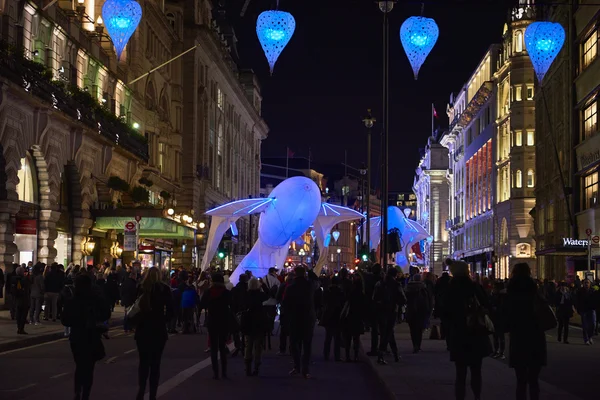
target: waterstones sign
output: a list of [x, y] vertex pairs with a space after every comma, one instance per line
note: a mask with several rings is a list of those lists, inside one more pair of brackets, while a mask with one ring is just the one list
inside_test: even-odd
[[562, 238], [564, 247], [587, 247], [588, 245], [588, 240], [579, 239], [567, 238]]
[[600, 161], [600, 135], [595, 135], [590, 138], [584, 142], [584, 144], [576, 148], [576, 154], [577, 158], [578, 170], [582, 170], [599, 161]]

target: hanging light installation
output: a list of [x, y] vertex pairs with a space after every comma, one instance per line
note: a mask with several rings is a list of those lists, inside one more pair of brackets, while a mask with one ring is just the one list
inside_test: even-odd
[[256, 30], [259, 41], [262, 47], [270, 67], [270, 72], [272, 75], [274, 66], [279, 56], [290, 40], [295, 30], [296, 24], [294, 17], [290, 13], [276, 10], [269, 10], [261, 13], [257, 19]]
[[408, 18], [402, 25], [400, 31], [400, 39], [413, 70], [415, 81], [418, 77], [418, 72], [438, 39], [439, 34], [439, 30], [437, 25], [433, 19], [424, 17], [417, 17], [413, 16]]
[[140, 5], [134, 0], [107, 0], [102, 7], [102, 16], [108, 33], [115, 48], [118, 60], [128, 41], [138, 26], [142, 16], [142, 10]]
[[336, 230], [332, 232], [332, 235], [336, 243], [337, 243], [338, 240], [340, 236], [340, 232], [336, 229]]
[[525, 46], [530, 58], [540, 84], [549, 68], [562, 48], [565, 40], [565, 31], [561, 24], [549, 22], [533, 22], [527, 28], [524, 36], [525, 42]]

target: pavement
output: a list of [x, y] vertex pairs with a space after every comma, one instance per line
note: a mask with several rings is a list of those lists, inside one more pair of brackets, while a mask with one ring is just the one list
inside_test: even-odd
[[[64, 337], [64, 326], [58, 321], [54, 322], [50, 321], [43, 321], [38, 325], [26, 324], [25, 329], [28, 335], [21, 335], [17, 334], [17, 329], [16, 322], [10, 318], [10, 313], [7, 309], [0, 311], [0, 352], [1, 352], [54, 340]], [[112, 314], [109, 323], [110, 326], [121, 324], [123, 319], [124, 313], [123, 308], [117, 306]]]
[[[252, 399], [279, 398], [285, 396], [286, 400], [325, 399], [335, 398], [392, 400], [398, 398], [405, 400], [453, 400], [454, 368], [445, 349], [445, 341], [424, 339], [421, 353], [413, 355], [406, 323], [395, 327], [402, 360], [395, 364], [390, 358], [387, 366], [376, 365], [376, 359], [362, 354], [360, 363], [338, 363], [324, 360], [322, 354], [324, 330], [317, 326], [313, 343], [312, 380], [287, 375], [292, 367], [290, 356], [277, 356], [278, 338], [272, 337], [272, 349], [265, 352], [259, 378], [249, 378], [244, 375], [242, 358], [238, 357], [229, 359], [229, 380], [213, 381], [209, 356], [206, 350], [207, 334], [170, 335], [163, 358], [159, 391], [159, 398], [163, 400], [184, 400], [202, 397]], [[30, 344], [23, 342], [9, 350], [0, 350], [0, 369], [4, 372], [0, 381], [0, 400], [29, 400], [66, 399], [71, 398], [74, 366], [67, 339], [61, 336], [42, 343]], [[600, 379], [600, 345], [584, 346], [579, 329], [572, 328], [569, 346], [558, 342], [552, 337], [548, 337], [549, 364], [541, 373], [542, 400], [580, 400], [597, 399]], [[96, 365], [92, 399], [134, 399], [137, 389], [137, 351], [132, 334], [125, 334], [119, 325], [110, 329], [110, 339], [104, 341], [107, 356]], [[483, 400], [502, 400], [512, 398], [515, 388], [514, 374], [505, 361], [485, 359], [483, 370], [484, 385]], [[370, 345], [370, 333], [361, 336], [363, 348], [367, 350]], [[55, 324], [47, 328], [47, 335], [63, 329]], [[0, 330], [7, 326], [2, 322]]]
[[[377, 374], [380, 380], [392, 398], [407, 400], [437, 400], [454, 398], [454, 389], [455, 369], [449, 358], [445, 341], [439, 340], [430, 340], [425, 335], [422, 346], [422, 352], [413, 355], [408, 325], [404, 323], [396, 326], [396, 337], [402, 360], [396, 364], [388, 357], [388, 365], [381, 366], [376, 363], [376, 357], [365, 357], [366, 361]], [[583, 400], [600, 398], [600, 370], [598, 362], [600, 358], [600, 343], [593, 346], [584, 345], [580, 329], [573, 327], [570, 331], [570, 344], [559, 343], [553, 335], [547, 334], [548, 350], [548, 366], [543, 369], [541, 375], [541, 400]], [[486, 400], [502, 400], [513, 398], [516, 387], [516, 380], [513, 369], [508, 367], [508, 359], [503, 361], [490, 358], [485, 358], [482, 369], [483, 381], [482, 398]], [[361, 339], [363, 349], [370, 350], [370, 333], [366, 333]], [[473, 399], [473, 396], [467, 383], [467, 399]], [[507, 350], [509, 344], [507, 334]]]

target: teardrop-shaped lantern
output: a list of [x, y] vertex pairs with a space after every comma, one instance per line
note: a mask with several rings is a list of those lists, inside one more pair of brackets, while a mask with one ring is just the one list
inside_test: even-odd
[[525, 42], [525, 46], [532, 63], [540, 84], [549, 68], [562, 48], [565, 40], [565, 31], [561, 24], [549, 22], [533, 22], [527, 28], [524, 36]]
[[289, 12], [277, 11], [272, 10], [263, 12], [258, 16], [256, 27], [257, 35], [269, 64], [271, 74], [272, 74], [274, 66], [279, 56], [290, 40], [295, 30], [296, 23], [294, 18]]
[[102, 7], [102, 16], [108, 33], [115, 48], [118, 60], [128, 41], [138, 26], [142, 16], [142, 10], [140, 5], [134, 0], [107, 0]]
[[409, 17], [402, 25], [400, 31], [400, 39], [413, 70], [415, 80], [417, 79], [419, 70], [437, 41], [439, 34], [439, 30], [437, 25], [433, 19], [424, 17]]
[[340, 236], [340, 232], [337, 230], [336, 229], [333, 233], [332, 231], [332, 235], [336, 243], [337, 243], [338, 240]]

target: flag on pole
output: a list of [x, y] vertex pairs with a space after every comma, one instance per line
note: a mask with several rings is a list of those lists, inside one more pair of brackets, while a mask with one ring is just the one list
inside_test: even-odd
[[288, 147], [287, 150], [287, 157], [292, 158], [293, 158], [295, 153]]
[[439, 118], [436, 110], [434, 104], [432, 104], [432, 109], [433, 117], [435, 118]]
[[431, 121], [432, 135], [434, 134], [435, 130], [435, 119], [439, 118], [437, 112], [433, 103], [432, 104], [432, 116]]

